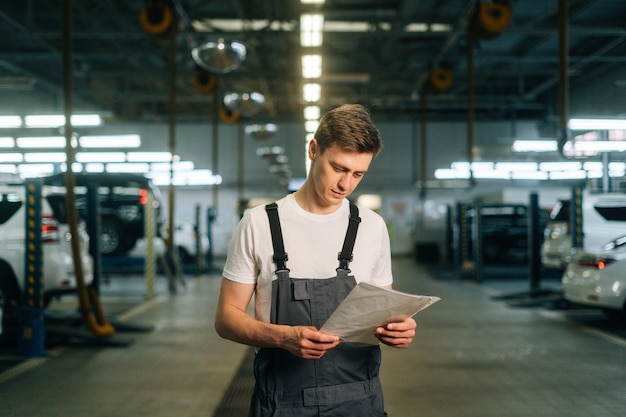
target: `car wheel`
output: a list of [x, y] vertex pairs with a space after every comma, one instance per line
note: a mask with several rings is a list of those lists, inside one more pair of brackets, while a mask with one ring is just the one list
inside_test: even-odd
[[110, 218], [102, 218], [99, 237], [99, 245], [100, 251], [103, 256], [109, 256], [119, 254], [122, 250], [122, 229], [119, 222]]
[[183, 264], [188, 264], [193, 262], [194, 261], [194, 257], [183, 247], [182, 246], [178, 246], [178, 255], [179, 261]]
[[20, 292], [15, 275], [10, 267], [5, 263], [0, 263], [0, 308], [2, 312], [2, 322], [1, 324], [2, 328], [1, 337], [3, 338], [8, 335], [10, 331], [16, 332], [20, 319], [21, 310], [20, 307]]

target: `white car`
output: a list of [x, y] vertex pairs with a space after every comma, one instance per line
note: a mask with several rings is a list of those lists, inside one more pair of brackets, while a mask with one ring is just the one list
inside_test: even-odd
[[601, 308], [611, 316], [620, 316], [626, 320], [626, 234], [608, 243], [600, 251], [580, 251], [574, 254], [563, 275], [562, 280], [565, 299], [572, 302]]
[[206, 256], [208, 253], [210, 245], [208, 236], [198, 232], [195, 226], [192, 222], [184, 221], [177, 221], [175, 227], [175, 237], [174, 242], [178, 250], [179, 261], [184, 264], [192, 263], [195, 259], [199, 248], [199, 251], [202, 256]]
[[[26, 205], [25, 200], [26, 189], [24, 183], [11, 185], [0, 185], [0, 310], [2, 310], [2, 329], [14, 327], [19, 316], [25, 284], [24, 270], [25, 266], [26, 231], [25, 216]], [[42, 231], [43, 281], [43, 301], [44, 307], [56, 296], [76, 290], [76, 280], [71, 249], [71, 238], [65, 215], [65, 195], [56, 191], [54, 187], [44, 186], [42, 190]], [[81, 258], [85, 283], [90, 284], [93, 279], [93, 263], [88, 250], [89, 238], [82, 222], [79, 226]]]
[[[582, 245], [584, 250], [596, 252], [601, 249], [606, 242], [626, 234], [626, 193], [615, 192], [611, 193], [594, 193], [584, 190], [582, 198], [582, 224], [583, 228]], [[570, 261], [573, 254], [573, 245], [571, 231], [572, 223], [570, 219], [570, 200], [560, 200], [554, 207], [550, 214], [550, 218], [544, 231], [544, 240], [541, 251], [542, 264], [549, 269], [559, 269], [563, 270]]]

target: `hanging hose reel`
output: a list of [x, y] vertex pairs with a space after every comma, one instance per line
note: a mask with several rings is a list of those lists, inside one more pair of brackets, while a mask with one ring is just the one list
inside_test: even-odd
[[203, 94], [208, 94], [213, 92], [217, 84], [217, 77], [212, 73], [202, 69], [198, 68], [195, 72], [193, 76], [192, 82], [195, 89], [199, 92]]
[[486, 40], [492, 39], [501, 33], [511, 23], [511, 10], [507, 2], [500, 1], [491, 3], [481, 2], [478, 3], [470, 22], [470, 33], [479, 39]]
[[223, 105], [221, 105], [219, 111], [219, 115], [221, 120], [227, 124], [231, 124], [235, 123], [239, 120], [240, 116], [241, 115], [237, 112], [231, 111], [228, 109]]
[[453, 74], [451, 70], [447, 68], [436, 68], [430, 71], [429, 78], [429, 84], [432, 89], [436, 92], [442, 92], [448, 90], [452, 86], [453, 80]]
[[139, 15], [139, 21], [143, 30], [152, 35], [165, 38], [171, 37], [177, 33], [178, 20], [172, 6], [171, 2], [166, 0], [148, 0], [141, 9]]

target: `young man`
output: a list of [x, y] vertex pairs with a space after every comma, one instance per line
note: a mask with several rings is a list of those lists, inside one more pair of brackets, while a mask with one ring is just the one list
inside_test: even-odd
[[[225, 265], [215, 322], [216, 331], [222, 337], [257, 348], [254, 367], [256, 381], [249, 416], [331, 416], [378, 417], [385, 416], [379, 370], [381, 353], [379, 346], [364, 346], [341, 342], [337, 336], [322, 333], [318, 330], [354, 286], [363, 281], [391, 289], [392, 279], [389, 237], [384, 220], [372, 211], [352, 205], [347, 198], [361, 181], [372, 161], [382, 148], [379, 132], [370, 119], [368, 112], [361, 105], [344, 105], [324, 114], [308, 150], [311, 163], [309, 175], [301, 188], [272, 205], [256, 207], [248, 211], [235, 230]], [[416, 323], [412, 318], [371, 330], [383, 344], [405, 349], [414, 338]], [[245, 312], [254, 294], [255, 318]]]

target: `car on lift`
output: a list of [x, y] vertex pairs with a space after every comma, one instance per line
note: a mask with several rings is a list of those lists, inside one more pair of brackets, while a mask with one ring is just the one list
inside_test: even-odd
[[[615, 192], [607, 193], [595, 193], [584, 191], [582, 197], [582, 209], [581, 214], [582, 226], [582, 247], [586, 250], [597, 251], [601, 249], [607, 241], [611, 241], [626, 233], [626, 193]], [[563, 270], [571, 260], [577, 249], [573, 247], [571, 231], [571, 204], [569, 198], [558, 201], [551, 211], [549, 219], [544, 230], [544, 242], [541, 249], [542, 263], [546, 268]]]
[[[153, 194], [152, 205], [154, 210], [155, 226], [155, 236], [159, 237], [162, 224], [160, 190], [153, 184], [151, 180], [140, 174], [120, 173], [75, 173], [76, 207], [83, 218], [88, 219], [88, 198], [87, 191], [88, 187], [97, 187], [100, 218], [100, 228], [98, 238], [99, 247], [101, 255], [105, 257], [129, 256], [139, 240], [145, 237], [144, 222], [145, 207], [148, 201], [148, 193]], [[45, 178], [47, 184], [63, 186], [65, 182], [65, 175], [61, 174]]]
[[[7, 334], [9, 329], [15, 329], [21, 315], [25, 296], [26, 216], [26, 184], [15, 183], [13, 184], [0, 184], [0, 307], [2, 313], [2, 328]], [[41, 225], [43, 267], [43, 308], [47, 307], [54, 297], [77, 291], [71, 245], [71, 237], [65, 214], [65, 195], [54, 187], [42, 186]], [[93, 262], [88, 250], [89, 238], [83, 221], [78, 226], [82, 268], [86, 285], [93, 281]]]
[[574, 254], [563, 275], [562, 282], [565, 299], [571, 302], [600, 308], [610, 316], [619, 318], [626, 323], [626, 235], [617, 238], [607, 243], [599, 250], [591, 251], [587, 250], [578, 252]]
[[544, 231], [544, 239], [541, 248], [541, 260], [542, 264], [546, 269], [563, 271], [567, 264], [568, 259], [571, 254], [572, 244], [572, 237], [570, 231], [571, 224], [570, 221], [570, 212], [571, 208], [569, 199], [560, 199], [553, 207], [549, 215]]

